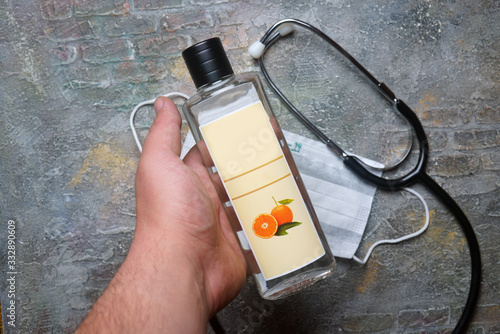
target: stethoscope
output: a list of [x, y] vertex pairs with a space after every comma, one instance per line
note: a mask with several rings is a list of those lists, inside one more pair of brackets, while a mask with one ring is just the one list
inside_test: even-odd
[[[250, 46], [249, 52], [253, 58], [258, 59], [262, 73], [271, 88], [292, 113], [307, 127], [356, 174], [363, 179], [382, 189], [391, 190], [398, 190], [418, 182], [424, 185], [437, 196], [456, 218], [464, 232], [470, 252], [471, 262], [471, 277], [469, 293], [464, 309], [453, 333], [464, 333], [471, 319], [478, 300], [481, 277], [481, 260], [478, 242], [473, 229], [468, 219], [462, 210], [449, 194], [426, 173], [425, 169], [428, 158], [429, 148], [425, 132], [416, 114], [402, 100], [398, 99], [388, 86], [378, 80], [343, 48], [321, 31], [308, 23], [295, 19], [284, 19], [274, 24], [261, 39]], [[387, 179], [374, 174], [356, 157], [347, 153], [304, 116], [285, 96], [271, 79], [264, 65], [264, 54], [279, 38], [289, 34], [293, 31], [293, 24], [306, 28], [319, 36], [337, 50], [363, 74], [409, 123], [412, 127], [419, 145], [419, 153], [418, 160], [414, 168], [405, 175], [394, 179]]]

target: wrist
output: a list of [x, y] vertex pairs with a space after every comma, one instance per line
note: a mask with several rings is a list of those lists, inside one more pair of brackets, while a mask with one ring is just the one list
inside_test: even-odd
[[174, 244], [164, 245], [157, 237], [147, 238], [135, 235], [127, 257], [108, 287], [82, 324], [81, 329], [96, 329], [100, 332], [107, 333], [134, 332], [162, 333], [177, 332], [206, 332], [206, 328], [210, 314], [205, 292], [203, 278], [186, 251]]
[[[142, 310], [146, 313], [153, 312], [158, 314], [157, 318], [164, 319], [169, 328], [184, 329], [188, 326], [199, 324], [206, 327], [210, 313], [207, 301], [203, 273], [197, 260], [192, 258], [192, 251], [179, 239], [163, 237], [159, 234], [151, 233], [148, 238], [141, 235], [135, 236], [128, 256], [120, 270], [121, 278], [130, 285], [134, 286], [137, 292], [137, 298], [142, 299], [143, 306]], [[178, 323], [171, 323], [175, 318]], [[181, 313], [185, 317], [178, 317]]]

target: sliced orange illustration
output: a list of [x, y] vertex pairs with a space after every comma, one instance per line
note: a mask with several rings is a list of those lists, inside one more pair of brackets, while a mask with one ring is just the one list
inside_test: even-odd
[[279, 226], [283, 224], [288, 223], [293, 221], [293, 213], [291, 209], [286, 205], [278, 205], [272, 209], [271, 214], [277, 221]]
[[261, 238], [266, 239], [270, 238], [275, 235], [278, 229], [278, 223], [276, 219], [271, 214], [262, 213], [255, 218], [253, 222], [252, 228], [255, 235]]

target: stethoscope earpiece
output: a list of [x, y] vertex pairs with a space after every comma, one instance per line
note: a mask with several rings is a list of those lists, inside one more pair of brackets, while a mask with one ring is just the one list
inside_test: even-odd
[[[280, 23], [275, 25], [270, 29], [268, 31], [261, 40], [257, 41], [250, 45], [248, 49], [249, 54], [256, 60], [260, 58], [264, 54], [266, 47], [270, 45], [271, 42], [279, 37], [283, 37], [293, 32], [294, 30], [293, 24], [289, 23]], [[276, 32], [271, 39], [267, 38], [274, 29]]]
[[283, 23], [277, 28], [277, 32], [279, 33], [281, 37], [283, 37], [293, 32], [294, 28], [292, 24], [290, 23]]
[[265, 50], [265, 45], [259, 40], [250, 45], [250, 46], [248, 49], [249, 54], [255, 59], [257, 60], [258, 59], [262, 56]]

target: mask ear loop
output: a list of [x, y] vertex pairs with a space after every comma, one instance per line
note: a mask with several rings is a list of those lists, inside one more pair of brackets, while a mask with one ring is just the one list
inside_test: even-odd
[[[134, 124], [134, 119], [137, 112], [140, 108], [146, 105], [153, 105], [156, 100], [157, 99], [153, 99], [145, 101], [144, 101], [135, 106], [131, 113], [129, 121], [131, 130], [134, 137], [135, 142], [140, 152], [142, 153], [142, 146], [137, 134]], [[185, 99], [189, 99], [189, 96], [185, 94], [178, 92], [172, 92], [161, 96], [171, 98], [180, 97]]]
[[[430, 215], [428, 206], [426, 201], [420, 194], [413, 190], [405, 187], [400, 189], [410, 193], [417, 197], [421, 202], [423, 204], [426, 218], [424, 225], [419, 230], [415, 232], [399, 238], [394, 239], [390, 239], [380, 240], [374, 243], [369, 249], [363, 260], [353, 255], [352, 259], [357, 262], [364, 265], [368, 260], [371, 255], [372, 251], [378, 246], [384, 244], [392, 244], [399, 243], [406, 240], [416, 237], [424, 233], [427, 229], [429, 225], [430, 221]], [[383, 164], [375, 163], [355, 154], [348, 153], [358, 159], [362, 163], [370, 168], [382, 169]]]
[[384, 240], [380, 240], [374, 243], [369, 249], [363, 260], [362, 260], [355, 256], [352, 257], [353, 260], [361, 264], [366, 264], [374, 248], [382, 244], [393, 244], [397, 243], [413, 238], [422, 234], [426, 230], [429, 225], [430, 217], [428, 206], [424, 198], [420, 194], [413, 190], [409, 188], [402, 188], [402, 190], [406, 191], [412, 194], [418, 198], [422, 203], [424, 207], [425, 211], [426, 218], [424, 226], [415, 232], [399, 238], [393, 239]]

